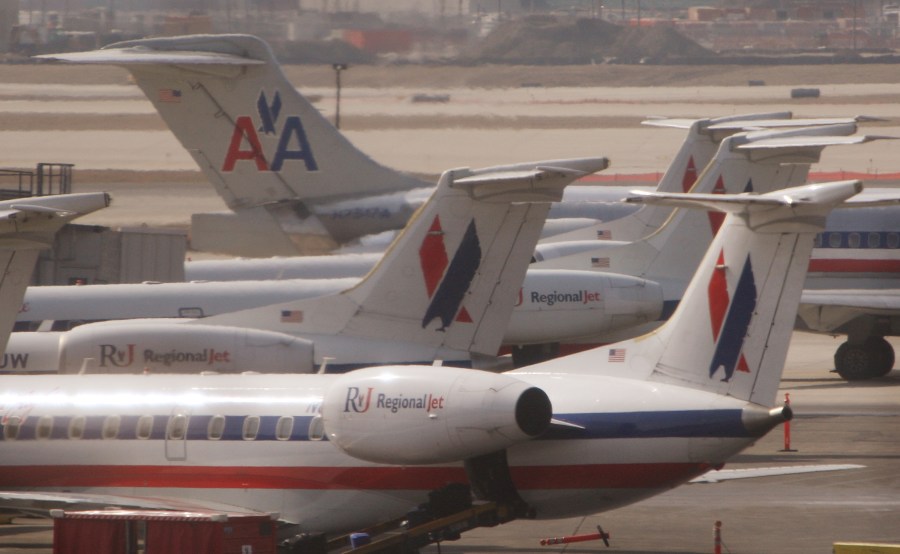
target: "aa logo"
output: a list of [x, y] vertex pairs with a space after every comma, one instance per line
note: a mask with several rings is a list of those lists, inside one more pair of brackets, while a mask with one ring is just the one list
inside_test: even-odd
[[435, 319], [440, 319], [441, 323], [439, 330], [445, 330], [453, 321], [472, 322], [471, 317], [465, 307], [460, 308], [464, 298], [476, 274], [481, 261], [482, 251], [474, 220], [470, 222], [460, 244], [452, 259], [448, 258], [444, 242], [444, 234], [439, 217], [435, 217], [419, 251], [420, 262], [428, 295], [431, 300], [422, 321], [423, 328]]
[[222, 168], [222, 172], [232, 172], [239, 162], [250, 163], [259, 171], [281, 172], [286, 162], [294, 161], [303, 162], [307, 171], [317, 171], [318, 167], [301, 120], [298, 115], [286, 116], [281, 123], [282, 100], [277, 90], [270, 102], [265, 91], [261, 91], [257, 101], [258, 126], [250, 115], [239, 116], [235, 121], [233, 130]]
[[721, 369], [724, 373], [723, 381], [730, 381], [735, 371], [751, 372], [742, 350], [743, 346], [757, 302], [758, 293], [749, 256], [745, 261], [732, 297], [728, 293], [727, 270], [723, 250], [719, 255], [716, 266], [710, 279], [707, 290], [713, 339], [716, 344], [709, 370], [710, 379]]

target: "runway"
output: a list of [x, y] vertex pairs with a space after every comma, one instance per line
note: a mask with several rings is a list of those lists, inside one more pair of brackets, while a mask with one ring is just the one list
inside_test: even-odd
[[[684, 131], [640, 126], [641, 119], [657, 116], [692, 118], [790, 110], [798, 117], [847, 117], [862, 115], [883, 118], [900, 118], [900, 103], [894, 102], [900, 87], [895, 84], [824, 85], [821, 99], [792, 101], [789, 87], [562, 87], [503, 89], [449, 89], [449, 103], [413, 103], [414, 88], [346, 88], [342, 94], [341, 114], [345, 134], [358, 147], [379, 162], [401, 170], [434, 175], [453, 167], [481, 167], [532, 160], [573, 157], [608, 156], [612, 161], [611, 173], [664, 171], [684, 136]], [[5, 166], [29, 167], [40, 161], [75, 163], [79, 169], [174, 170], [195, 171], [197, 166], [171, 133], [158, 124], [127, 129], [96, 129], [96, 121], [119, 115], [146, 116], [154, 110], [134, 85], [74, 85], [63, 87], [34, 84], [0, 85], [0, 118], [7, 114], [16, 125], [0, 126]], [[838, 171], [891, 172], [900, 170], [893, 141], [881, 141], [850, 148], [828, 149], [813, 171]], [[332, 118], [335, 107], [331, 88], [301, 88], [308, 96], [322, 98], [316, 105], [326, 117]], [[891, 122], [864, 125], [861, 132], [900, 137], [900, 126]], [[29, 113], [35, 121], [52, 115], [55, 125], [45, 122], [33, 131], [28, 119]], [[93, 118], [90, 128], [84, 128], [86, 118]]]

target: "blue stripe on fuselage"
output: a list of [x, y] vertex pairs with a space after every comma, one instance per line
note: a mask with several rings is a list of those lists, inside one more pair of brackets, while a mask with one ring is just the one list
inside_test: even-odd
[[624, 439], [726, 437], [733, 438], [745, 438], [750, 436], [742, 421], [742, 411], [737, 409], [731, 410], [698, 410], [643, 412], [555, 414], [554, 419], [585, 428], [581, 429], [559, 425], [554, 425], [537, 440], [588, 439]]

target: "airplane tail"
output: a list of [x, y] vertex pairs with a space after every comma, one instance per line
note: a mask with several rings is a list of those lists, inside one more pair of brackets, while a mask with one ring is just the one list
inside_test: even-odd
[[56, 232], [65, 224], [75, 218], [108, 206], [110, 197], [104, 193], [83, 193], [56, 196], [15, 199], [0, 202], [0, 286], [0, 305], [9, 308], [0, 312], [0, 342], [4, 349], [17, 315], [16, 307], [21, 306], [25, 291], [28, 285], [40, 250], [48, 248], [52, 245]]
[[820, 232], [831, 209], [862, 190], [860, 181], [844, 181], [794, 188], [757, 196], [731, 195], [667, 195], [650, 193], [642, 201], [729, 212], [724, 224], [700, 265], [678, 308], [666, 324], [652, 335], [609, 346], [613, 350], [621, 350], [622, 357], [639, 342], [648, 347], [635, 362], [648, 371], [648, 378], [735, 397], [762, 405], [774, 404], [816, 233]]
[[[642, 125], [686, 130], [686, 135], [680, 147], [657, 185], [657, 192], [687, 192], [699, 184], [701, 178], [711, 162], [722, 153], [721, 143], [740, 132], [746, 135], [752, 132], [765, 135], [767, 131], [779, 136], [787, 136], [795, 132], [806, 135], [817, 133], [834, 135], [851, 134], [856, 130], [856, 122], [872, 119], [861, 117], [821, 118], [808, 118], [792, 119], [792, 112], [772, 112], [768, 113], [744, 114], [705, 119], [658, 118], [642, 121]], [[541, 244], [600, 239], [604, 240], [633, 241], [650, 235], [671, 216], [671, 209], [659, 206], [642, 206], [638, 211], [631, 215], [580, 228], [574, 231], [556, 234]], [[771, 160], [772, 165], [788, 159], [783, 156], [780, 160]], [[817, 156], [813, 154], [806, 157], [806, 163], [811, 163], [810, 159]], [[801, 184], [803, 180], [793, 179], [790, 183]], [[745, 178], [742, 188], [748, 182]], [[749, 159], [750, 153], [744, 152]]]
[[502, 167], [494, 171], [461, 169], [444, 172], [432, 197], [416, 213], [379, 262], [357, 286], [334, 296], [297, 301], [289, 304], [206, 318], [205, 323], [237, 320], [263, 328], [296, 334], [326, 334], [401, 341], [440, 348], [490, 355], [496, 354], [551, 202], [559, 200], [566, 185], [583, 176], [606, 166], [606, 158], [598, 158], [592, 168], [582, 160], [568, 168], [564, 162], [534, 163], [531, 169]]
[[302, 219], [309, 215], [303, 202], [323, 198], [337, 198], [359, 192], [371, 194], [428, 186], [422, 181], [380, 165], [352, 145], [285, 77], [268, 45], [254, 36], [234, 34], [154, 38], [115, 43], [96, 51], [48, 55], [44, 57], [78, 63], [120, 65], [128, 69], [141, 89], [231, 209], [247, 208], [272, 203], [289, 203]]
[[[717, 194], [762, 193], [801, 185], [806, 181], [811, 164], [818, 161], [822, 150], [827, 146], [860, 143], [879, 138], [854, 134], [857, 125], [851, 123], [806, 128], [742, 133], [722, 139], [716, 154], [689, 190], [693, 193]], [[649, 279], [662, 284], [664, 297], [671, 308], [681, 296], [695, 269], [723, 220], [725, 214], [714, 212], [704, 214], [694, 210], [673, 210], [667, 206], [645, 206], [640, 212], [662, 211], [670, 214], [658, 229], [644, 238], [628, 243], [613, 243], [605, 241], [584, 241], [572, 245], [569, 251], [578, 253], [555, 259], [548, 257], [534, 267], [547, 268], [589, 269], [599, 267], [605, 270]], [[560, 253], [564, 253], [563, 243], [554, 243]]]

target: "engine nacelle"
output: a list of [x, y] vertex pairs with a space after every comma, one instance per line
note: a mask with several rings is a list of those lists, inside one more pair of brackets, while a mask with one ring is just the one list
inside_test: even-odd
[[366, 461], [401, 465], [442, 463], [458, 461], [497, 451], [538, 436], [548, 428], [552, 414], [551, 402], [543, 391], [511, 376], [468, 369], [440, 367], [389, 366], [357, 370], [339, 377], [325, 394], [321, 411], [326, 437], [347, 454]]
[[551, 342], [580, 341], [591, 340], [611, 332], [659, 319], [663, 308], [663, 296], [661, 286], [654, 281], [618, 274], [579, 270], [539, 270], [531, 269], [524, 283], [504, 337], [504, 344], [517, 345]]
[[282, 333], [237, 327], [168, 323], [144, 320], [140, 322], [112, 322], [83, 325], [63, 334], [59, 342], [59, 369], [65, 373], [78, 373], [87, 358], [86, 371], [90, 373], [126, 373], [147, 370], [154, 373], [197, 373], [203, 371], [230, 373], [252, 370], [266, 373], [289, 372], [297, 373], [314, 371], [314, 345], [310, 341]]

